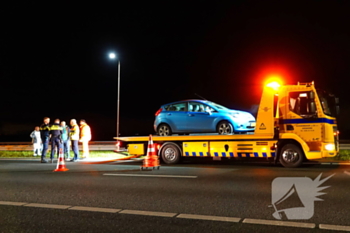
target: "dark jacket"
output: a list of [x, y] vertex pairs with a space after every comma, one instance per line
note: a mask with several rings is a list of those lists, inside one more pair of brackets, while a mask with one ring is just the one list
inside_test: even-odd
[[49, 133], [50, 134], [52, 138], [57, 137], [61, 139], [62, 131], [62, 127], [59, 125], [61, 124], [55, 123], [52, 125], [51, 125]]
[[51, 126], [48, 124], [43, 124], [40, 126], [40, 130], [41, 138], [43, 142], [47, 140], [49, 138], [50, 128]]

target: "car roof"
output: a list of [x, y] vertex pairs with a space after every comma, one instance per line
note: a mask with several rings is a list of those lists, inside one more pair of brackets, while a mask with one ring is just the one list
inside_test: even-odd
[[185, 102], [193, 101], [196, 102], [207, 103], [211, 102], [211, 101], [199, 99], [188, 99], [184, 100], [173, 102], [166, 104], [161, 105], [164, 106], [174, 104]]

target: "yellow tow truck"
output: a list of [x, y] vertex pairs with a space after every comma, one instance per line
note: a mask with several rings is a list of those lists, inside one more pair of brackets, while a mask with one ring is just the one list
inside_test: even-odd
[[[299, 167], [304, 161], [336, 156], [339, 151], [339, 142], [336, 115], [339, 110], [338, 99], [334, 96], [324, 91], [316, 89], [313, 82], [309, 83], [297, 83], [297, 85], [281, 85], [276, 81], [265, 84], [258, 109], [254, 134], [207, 135], [165, 136], [153, 136], [153, 141], [156, 146], [158, 155], [165, 163], [170, 164], [178, 163], [181, 157], [221, 157], [225, 158], [240, 157], [255, 157], [272, 159], [286, 167]], [[115, 137], [117, 141], [127, 147], [127, 151], [132, 155], [145, 155], [149, 136], [135, 136], [133, 137]]]

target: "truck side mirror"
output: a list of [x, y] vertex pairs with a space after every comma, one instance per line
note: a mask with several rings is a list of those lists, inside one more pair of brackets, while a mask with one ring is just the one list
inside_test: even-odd
[[309, 104], [309, 110], [311, 114], [316, 114], [316, 106], [314, 101], [310, 101]]
[[337, 97], [335, 97], [335, 101], [336, 105], [339, 105], [339, 98]]
[[308, 92], [308, 99], [312, 100], [312, 102], [315, 98], [315, 95], [313, 91], [309, 91], [311, 92]]

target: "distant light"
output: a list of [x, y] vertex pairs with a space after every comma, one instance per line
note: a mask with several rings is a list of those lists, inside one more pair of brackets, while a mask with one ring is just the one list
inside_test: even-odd
[[116, 54], [114, 53], [110, 53], [109, 56], [110, 59], [115, 59], [116, 58]]

